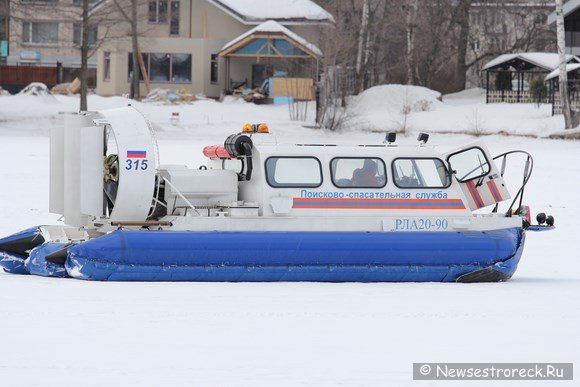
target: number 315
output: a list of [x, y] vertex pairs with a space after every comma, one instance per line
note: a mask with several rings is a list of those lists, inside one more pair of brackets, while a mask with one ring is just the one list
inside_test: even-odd
[[148, 161], [147, 159], [139, 160], [140, 159], [135, 160], [127, 159], [126, 161], [126, 165], [125, 169], [128, 170], [147, 170], [148, 166]]

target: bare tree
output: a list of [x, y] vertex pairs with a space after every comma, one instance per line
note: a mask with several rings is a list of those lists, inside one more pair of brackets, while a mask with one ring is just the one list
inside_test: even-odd
[[80, 95], [80, 111], [87, 111], [88, 109], [87, 95], [88, 91], [88, 68], [89, 46], [89, 0], [82, 0], [82, 14], [81, 18], [82, 22], [81, 27], [81, 59], [80, 80], [81, 84]]
[[466, 62], [468, 43], [469, 45], [470, 29], [469, 16], [472, 3], [472, 0], [458, 0], [457, 4], [454, 10], [453, 19], [453, 23], [458, 27], [457, 53], [455, 71], [457, 79], [455, 80], [458, 90], [465, 88], [466, 82], [466, 78], [468, 67]]
[[415, 61], [415, 44], [416, 22], [418, 10], [418, 0], [410, 0], [404, 5], [406, 13], [406, 41], [407, 47], [406, 52], [407, 74], [407, 84], [414, 84], [414, 78], [416, 62]]
[[364, 49], [367, 45], [367, 42], [369, 38], [369, 0], [364, 0], [361, 19], [360, 29], [358, 39], [358, 46], [356, 60], [356, 71], [358, 82], [358, 92], [361, 92], [364, 88], [364, 76], [365, 76], [363, 68], [363, 55], [365, 54]]
[[565, 120], [565, 128], [568, 129], [573, 128], [572, 115], [569, 98], [567, 72], [567, 65], [565, 47], [565, 32], [564, 23], [563, 0], [556, 0], [556, 15], [557, 37], [557, 45], [559, 57], [559, 88], [560, 100]]
[[130, 31], [132, 50], [132, 60], [133, 64], [131, 80], [130, 99], [140, 99], [140, 84], [141, 66], [142, 58], [140, 54], [139, 44], [138, 23], [139, 22], [138, 15], [138, 10], [139, 0], [128, 0], [124, 2], [121, 0], [113, 0], [124, 21], [130, 25]]

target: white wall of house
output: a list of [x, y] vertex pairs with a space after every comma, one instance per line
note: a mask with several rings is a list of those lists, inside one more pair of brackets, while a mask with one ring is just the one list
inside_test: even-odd
[[[194, 93], [201, 93], [211, 97], [218, 97], [227, 84], [225, 77], [225, 60], [219, 59], [218, 83], [211, 83], [211, 56], [218, 53], [225, 44], [254, 27], [253, 25], [246, 25], [215, 6], [206, 0], [194, 0], [188, 1], [180, 0], [180, 27], [178, 36], [169, 36], [169, 23], [155, 24], [147, 22], [147, 3], [140, 10], [141, 17], [140, 34], [145, 37], [140, 38], [141, 53], [191, 54], [192, 58], [192, 68], [191, 81], [186, 83], [160, 82], [151, 81], [151, 88], [186, 89]], [[98, 64], [97, 81], [97, 93], [103, 95], [119, 95], [129, 93], [130, 87], [128, 65], [128, 56], [131, 51], [130, 39], [128, 35], [128, 26], [122, 24], [109, 31], [110, 38], [103, 43], [97, 53]], [[256, 61], [251, 59], [237, 59], [231, 63], [230, 72], [231, 78], [235, 80], [247, 79], [251, 82], [252, 72], [252, 65]], [[286, 26], [290, 29], [316, 44], [320, 26], [306, 25], [304, 26]], [[105, 53], [110, 53], [110, 78], [105, 80]], [[146, 94], [144, 82], [142, 82], [141, 89], [142, 96]]]
[[[80, 43], [74, 41], [74, 24], [80, 24], [81, 16], [81, 8], [78, 3], [73, 0], [60, 0], [56, 2], [25, 1], [19, 0], [10, 3], [10, 37], [9, 41], [10, 55], [7, 59], [7, 63], [11, 65], [23, 64], [53, 66], [59, 61], [66, 67], [80, 67]], [[97, 61], [91, 57], [88, 64], [95, 66]], [[38, 53], [38, 59], [34, 58], [33, 53]], [[38, 24], [43, 24], [45, 28], [38, 28]]]

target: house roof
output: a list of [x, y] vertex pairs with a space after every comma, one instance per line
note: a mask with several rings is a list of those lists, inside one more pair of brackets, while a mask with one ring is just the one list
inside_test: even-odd
[[[334, 19], [332, 15], [323, 8], [311, 0], [206, 0], [246, 25], [256, 25], [268, 20], [274, 20], [286, 24], [327, 24], [334, 23]], [[94, 0], [90, 10], [91, 14], [99, 10], [112, 0]]]
[[249, 25], [262, 23], [268, 20], [274, 20], [284, 24], [323, 24], [334, 23], [334, 17], [320, 6], [310, 0], [207, 0], [243, 23]]
[[[563, 5], [563, 9], [564, 17], [565, 17], [576, 10], [580, 7], [580, 0], [569, 0]], [[548, 17], [547, 22], [548, 24], [552, 24], [556, 22], [556, 13], [554, 10]]]
[[[523, 53], [505, 54], [501, 55], [487, 63], [481, 70], [488, 70], [513, 60], [518, 59], [549, 71], [553, 70], [559, 66], [559, 55], [555, 53], [534, 52], [536, 53]], [[572, 55], [566, 55], [567, 62], [574, 61], [580, 64], [580, 58]]]
[[[575, 70], [580, 69], [580, 63], [574, 63], [570, 64], [567, 64], [566, 68], [566, 72], [568, 73]], [[559, 77], [560, 73], [559, 69], [557, 68], [546, 76], [545, 81], [547, 81], [551, 79]]]
[[287, 40], [294, 46], [303, 51], [310, 56], [315, 57], [322, 57], [323, 55], [322, 51], [315, 45], [311, 43], [274, 20], [269, 20], [259, 25], [225, 44], [220, 52], [220, 56], [234, 55], [235, 52], [241, 48], [246, 46], [253, 41], [257, 39], [261, 39], [265, 38], [269, 39], [276, 38], [281, 38]]

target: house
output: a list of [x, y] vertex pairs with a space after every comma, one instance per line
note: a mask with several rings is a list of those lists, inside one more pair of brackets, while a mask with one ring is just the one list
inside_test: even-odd
[[[211, 97], [218, 97], [224, 92], [231, 92], [238, 87], [249, 88], [264, 86], [266, 81], [276, 75], [285, 75], [298, 81], [315, 77], [317, 65], [323, 54], [318, 47], [321, 29], [334, 25], [333, 17], [325, 10], [310, 0], [158, 0], [139, 5], [139, 46], [150, 87], [157, 88], [185, 89]], [[98, 67], [96, 92], [103, 95], [119, 95], [129, 92], [132, 67], [132, 47], [128, 23], [119, 22], [104, 38], [97, 52]], [[115, 3], [105, 0], [96, 5], [93, 12], [100, 12], [104, 9], [115, 10]], [[147, 82], [143, 79], [140, 90], [142, 95], [147, 93]]]
[[556, 52], [555, 41], [555, 30], [546, 23], [548, 15], [555, 10], [554, 1], [540, 0], [521, 0], [495, 1], [474, 1], [470, 9], [469, 19], [470, 41], [467, 51], [466, 60], [470, 65], [466, 75], [467, 87], [485, 87], [486, 81], [482, 68], [490, 59], [503, 53], [523, 51], [528, 52]]
[[[81, 23], [81, 0], [19, 0], [0, 4], [0, 77], [0, 86], [12, 92], [17, 92], [31, 82], [42, 82], [51, 87], [60, 82], [69, 82], [78, 76], [81, 63], [80, 57]], [[93, 86], [96, 82], [96, 57], [91, 57], [89, 61], [89, 85]], [[89, 32], [89, 40], [92, 45], [96, 45], [98, 34], [98, 26], [94, 25]]]
[[[576, 55], [580, 54], [580, 0], [570, 0], [565, 3], [563, 7], [565, 31], [566, 49], [568, 54]], [[548, 24], [554, 27], [556, 22], [556, 14], [554, 12], [549, 15], [547, 20]]]
[[[17, 1], [4, 2], [0, 8], [0, 40], [6, 40], [5, 48], [0, 51], [6, 54], [0, 63], [6, 66], [0, 79], [3, 86], [11, 86], [16, 89], [26, 85], [21, 83], [26, 83], [33, 80], [44, 82], [51, 86], [60, 81], [71, 81], [76, 75], [80, 66], [81, 8], [81, 0], [21, 0]], [[97, 44], [98, 27], [94, 25], [89, 32], [89, 39], [92, 44]], [[89, 58], [89, 66], [96, 76], [96, 58]], [[20, 84], [13, 84], [16, 80]], [[95, 79], [93, 75], [92, 79], [94, 84]]]

